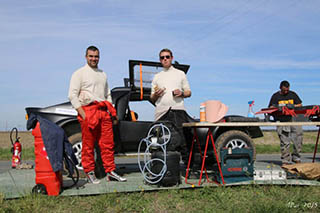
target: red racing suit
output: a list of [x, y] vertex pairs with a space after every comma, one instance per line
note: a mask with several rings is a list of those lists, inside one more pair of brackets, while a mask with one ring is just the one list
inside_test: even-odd
[[83, 168], [86, 173], [93, 171], [95, 167], [94, 154], [94, 148], [95, 142], [98, 142], [98, 145], [101, 151], [101, 156], [104, 168], [106, 173], [110, 172], [115, 170], [114, 155], [114, 145], [113, 134], [112, 121], [111, 116], [116, 117], [116, 111], [110, 102], [106, 101], [99, 102], [95, 101], [85, 106], [82, 106], [85, 112], [85, 117], [84, 121], [80, 115], [77, 117], [80, 123], [82, 131], [82, 147], [81, 158]]

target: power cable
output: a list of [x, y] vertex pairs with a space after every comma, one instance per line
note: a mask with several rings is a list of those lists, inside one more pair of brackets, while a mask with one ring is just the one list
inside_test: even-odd
[[[234, 11], [233, 11], [228, 14], [224, 16], [220, 19], [215, 20], [218, 21], [222, 21], [229, 16], [230, 16], [231, 20], [220, 24], [216, 30], [218, 31], [210, 32], [210, 29], [207, 33], [203, 33], [201, 34], [205, 36], [203, 38], [207, 37], [206, 36], [215, 32], [217, 32], [222, 29], [227, 27], [233, 22], [240, 19], [240, 17], [242, 17], [248, 14], [253, 10], [259, 7], [263, 4], [260, 4], [254, 8], [246, 7], [250, 4], [246, 4], [245, 7], [247, 8], [244, 8], [249, 10], [246, 10], [236, 16], [231, 17], [233, 16], [230, 15], [237, 11], [239, 7], [235, 8]], [[206, 26], [202, 28], [209, 29], [209, 25]], [[202, 38], [200, 36], [200, 38], [198, 40]], [[250, 0], [246, 1], [248, 2]], [[265, 0], [268, 1], [270, 0]], [[212, 21], [211, 23], [213, 23]]]
[[[197, 38], [192, 40], [198, 41], [203, 39], [209, 36], [210, 34], [218, 32], [227, 27], [231, 25], [231, 23], [236, 22], [234, 21], [240, 20], [240, 18], [248, 14], [257, 8], [261, 7], [264, 3], [264, 1], [261, 2], [257, 5], [252, 7], [248, 7], [249, 4], [249, 0], [245, 2], [244, 6], [246, 10], [237, 15], [232, 18], [231, 20], [221, 24], [213, 31], [212, 30], [210, 27], [213, 23], [217, 21], [221, 21], [232, 15], [237, 11], [239, 7], [236, 7], [231, 10], [232, 11], [228, 13], [215, 19], [204, 26], [197, 30], [198, 34]], [[189, 34], [189, 36], [182, 37], [182, 39], [187, 39], [188, 37], [195, 36], [193, 32], [192, 34]], [[175, 44], [171, 45], [174, 46], [174, 45]], [[270, 0], [265, 0], [268, 1]], [[190, 44], [189, 42], [188, 45]]]
[[[243, 32], [249, 29], [249, 28], [251, 29], [259, 24], [261, 24], [267, 21], [267, 20], [283, 10], [283, 8], [278, 8], [280, 9], [276, 10], [268, 15], [260, 19], [259, 19], [253, 24], [246, 25], [246, 26], [237, 31], [232, 33], [232, 36], [234, 36]], [[298, 0], [293, 2], [285, 9], [289, 10], [287, 9], [291, 8], [300, 2], [302, 1]], [[215, 43], [220, 43], [220, 42], [225, 40], [228, 38], [225, 36], [219, 40], [216, 40]], [[202, 39], [209, 36], [209, 34], [206, 34], [206, 35], [202, 37]], [[218, 31], [215, 31], [213, 32], [210, 33], [215, 33], [220, 32]], [[222, 28], [220, 28], [220, 31], [221, 31]], [[207, 45], [206, 47], [208, 47]]]
[[[162, 180], [165, 175], [167, 170], [166, 159], [166, 145], [170, 142], [171, 134], [170, 130], [164, 124], [160, 123], [161, 124], [156, 124], [151, 127], [147, 135], [147, 137], [142, 139], [139, 144], [138, 149], [138, 162], [139, 168], [146, 182], [152, 184], [157, 184]], [[146, 159], [151, 155], [154, 150], [163, 152], [163, 159], [156, 158]], [[140, 158], [141, 152], [141, 148], [144, 143], [146, 146], [144, 153], [144, 157], [143, 164], [142, 166]], [[152, 166], [156, 164], [161, 165], [162, 163], [162, 167], [158, 174], [156, 171], [152, 171]]]
[[[249, 27], [252, 28], [257, 25], [267, 21], [269, 18], [274, 16], [274, 14], [278, 14], [277, 13], [282, 11], [282, 8], [279, 8], [281, 9], [275, 11], [264, 17], [265, 18], [261, 21], [259, 20], [255, 22], [256, 23], [250, 25], [250, 26], [248, 25], [236, 32], [233, 34], [238, 34], [249, 28]], [[288, 11], [288, 8], [291, 8], [302, 1], [298, 0], [294, 2], [293, 2], [286, 8]]]

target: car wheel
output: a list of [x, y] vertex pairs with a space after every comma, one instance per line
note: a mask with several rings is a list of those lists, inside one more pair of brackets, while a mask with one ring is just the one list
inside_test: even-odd
[[[68, 139], [69, 141], [72, 145], [73, 150], [78, 161], [78, 163], [76, 166], [79, 171], [79, 175], [81, 178], [85, 178], [86, 176], [81, 163], [82, 162], [81, 160], [82, 140], [82, 136], [81, 132], [70, 136]], [[106, 174], [105, 174], [101, 158], [99, 147], [95, 143], [95, 150], [94, 154], [95, 162], [95, 175], [98, 177], [96, 178], [101, 178], [105, 177]]]
[[45, 186], [42, 184], [38, 184], [34, 186], [32, 190], [32, 193], [36, 194], [40, 194], [47, 195], [47, 191]]
[[86, 177], [85, 172], [84, 174], [83, 168], [81, 163], [81, 159], [82, 141], [82, 137], [81, 133], [77, 133], [73, 135], [71, 135], [68, 139], [69, 141], [72, 145], [73, 150], [76, 157], [78, 161], [78, 164], [76, 166], [79, 171], [79, 176], [83, 178], [84, 177]]
[[225, 132], [219, 136], [217, 140], [216, 141], [215, 145], [217, 149], [217, 153], [219, 158], [220, 163], [221, 161], [220, 154], [220, 150], [224, 148], [229, 148], [233, 149], [238, 148], [242, 148], [247, 147], [252, 148], [253, 152], [253, 160], [257, 159], [256, 158], [256, 149], [252, 139], [244, 132], [237, 130], [232, 130]]

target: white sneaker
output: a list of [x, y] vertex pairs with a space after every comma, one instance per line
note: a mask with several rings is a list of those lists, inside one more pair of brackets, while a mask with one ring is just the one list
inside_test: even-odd
[[107, 173], [107, 177], [108, 181], [111, 181], [112, 179], [116, 180], [120, 182], [126, 182], [127, 180], [127, 179], [120, 176], [114, 171], [110, 171], [112, 172]]
[[94, 171], [90, 171], [92, 172], [86, 173], [87, 179], [88, 182], [94, 184], [99, 184], [100, 182], [100, 180], [96, 178]]

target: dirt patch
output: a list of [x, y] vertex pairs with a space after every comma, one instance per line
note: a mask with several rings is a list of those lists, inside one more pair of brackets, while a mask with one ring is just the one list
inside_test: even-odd
[[279, 144], [279, 140], [278, 135], [273, 131], [264, 132], [266, 131], [263, 132], [264, 137], [259, 137], [261, 138], [254, 139], [254, 143], [257, 144], [266, 144], [270, 145]]
[[[21, 138], [19, 140], [22, 145], [23, 148], [30, 148], [34, 147], [34, 138], [31, 132], [32, 131], [19, 131], [17, 136]], [[12, 146], [11, 143], [10, 136], [10, 132], [1, 131], [0, 134], [0, 147], [3, 148], [9, 148]], [[15, 132], [13, 135], [13, 140], [15, 140]]]
[[[263, 133], [264, 137], [254, 139], [254, 143], [257, 144], [261, 144], [276, 145], [280, 144], [280, 141], [276, 131], [263, 131]], [[315, 144], [317, 136], [317, 132], [315, 131], [305, 131], [303, 137], [303, 144]]]

